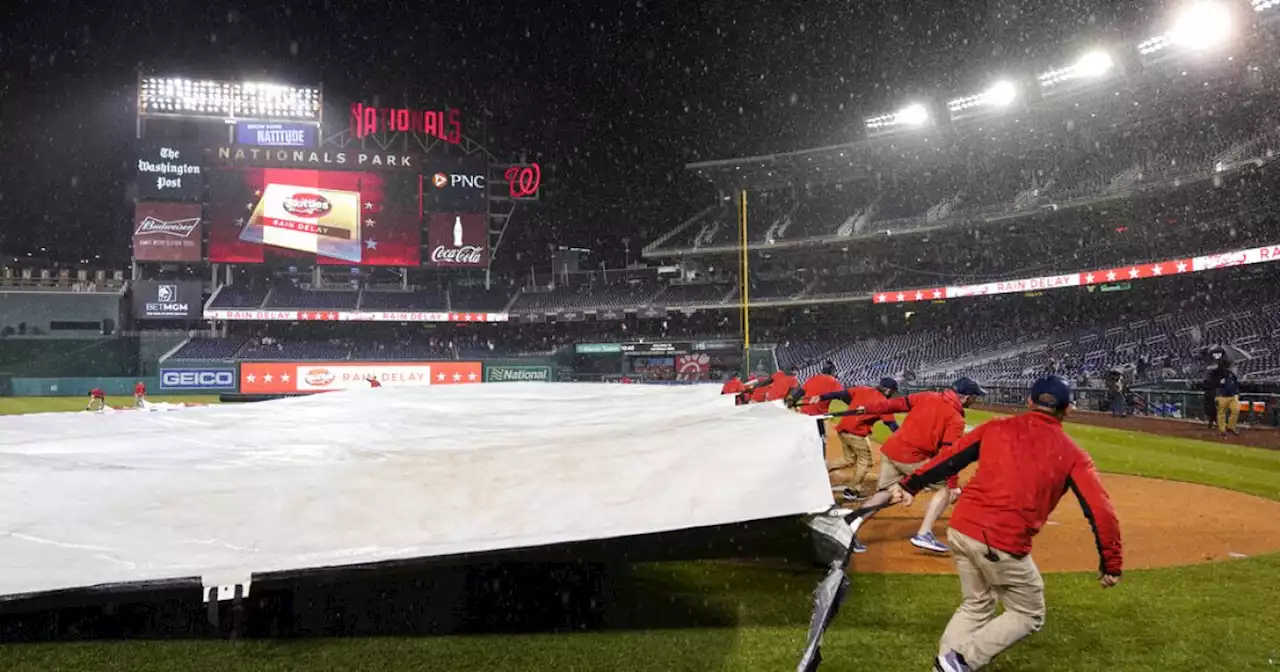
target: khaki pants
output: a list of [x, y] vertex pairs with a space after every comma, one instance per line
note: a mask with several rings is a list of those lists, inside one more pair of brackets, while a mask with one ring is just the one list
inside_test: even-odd
[[[928, 462], [926, 461], [914, 463], [902, 463], [887, 457], [882, 454], [877, 489], [882, 491], [886, 490], [903, 479], [909, 477]], [[923, 489], [930, 491], [938, 491], [944, 483], [932, 483]]]
[[[963, 601], [951, 619], [940, 641], [941, 654], [953, 650], [961, 654], [972, 669], [976, 670], [990, 662], [995, 656], [1042, 627], [1045, 615], [1044, 582], [1030, 555], [1018, 558], [998, 549], [990, 549], [986, 544], [949, 528], [948, 535], [959, 576]], [[996, 616], [997, 603], [1004, 603], [1004, 612]], [[988, 552], [993, 553], [997, 560], [987, 559]]]
[[854, 476], [845, 484], [856, 491], [861, 491], [862, 485], [873, 464], [873, 456], [869, 438], [846, 432], [836, 432], [842, 446], [842, 458], [834, 464], [828, 465], [830, 470], [843, 469], [851, 466], [855, 467]]
[[1235, 432], [1240, 412], [1240, 406], [1238, 397], [1226, 397], [1220, 396], [1216, 397], [1217, 419], [1217, 427], [1220, 432], [1224, 432], [1230, 430]]

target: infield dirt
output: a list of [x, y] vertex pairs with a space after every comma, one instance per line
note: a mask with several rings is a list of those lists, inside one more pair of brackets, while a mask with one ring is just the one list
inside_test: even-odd
[[[1116, 474], [1101, 475], [1120, 519], [1127, 569], [1166, 567], [1224, 560], [1280, 551], [1280, 502], [1210, 486]], [[869, 552], [855, 556], [850, 566], [860, 573], [955, 573], [952, 557], [917, 549], [907, 541], [917, 530], [930, 493], [922, 493], [911, 508], [891, 507], [864, 525], [859, 536]], [[1074, 496], [1067, 493], [1036, 540], [1032, 557], [1043, 572], [1097, 570], [1098, 560], [1093, 534]], [[839, 442], [828, 441], [828, 460], [839, 456]], [[950, 509], [934, 529], [942, 539]], [[852, 475], [845, 470], [832, 472], [835, 481]], [[961, 485], [972, 475], [973, 468], [961, 474]], [[879, 455], [876, 445], [876, 464], [871, 474], [878, 473]]]

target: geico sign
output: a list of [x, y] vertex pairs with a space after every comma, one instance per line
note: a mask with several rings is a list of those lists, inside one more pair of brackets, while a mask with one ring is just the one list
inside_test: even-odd
[[160, 379], [161, 389], [235, 389], [236, 383], [234, 371], [222, 369], [216, 370], [187, 370], [162, 370]]

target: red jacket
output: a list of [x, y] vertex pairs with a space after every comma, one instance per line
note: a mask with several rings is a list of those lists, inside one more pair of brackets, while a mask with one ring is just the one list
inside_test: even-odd
[[[827, 374], [818, 374], [809, 378], [804, 384], [803, 388], [805, 397], [811, 397], [818, 396], [841, 390], [843, 387], [837, 378]], [[822, 401], [822, 402], [802, 407], [803, 413], [811, 415], [823, 415], [828, 413], [830, 401]]]
[[146, 387], [144, 383], [138, 382], [135, 386], [135, 396], [142, 396], [146, 394]]
[[94, 388], [90, 390], [90, 396], [93, 398], [105, 398], [105, 393], [99, 388]]
[[764, 395], [764, 401], [771, 401], [785, 399], [790, 391], [794, 388], [799, 386], [799, 381], [795, 376], [791, 376], [781, 371], [773, 373], [772, 380], [768, 385], [767, 390]]
[[900, 463], [911, 464], [928, 460], [956, 442], [963, 433], [965, 428], [963, 407], [958, 395], [950, 389], [942, 392], [921, 392], [864, 406], [868, 415], [879, 415], [906, 412], [907, 416], [899, 430], [882, 446], [882, 453]]
[[723, 384], [721, 391], [721, 395], [739, 394], [745, 390], [745, 386], [739, 378], [735, 376]]
[[[892, 413], [876, 414], [856, 415], [842, 416], [836, 427], [837, 431], [863, 437], [869, 436], [876, 422], [881, 421], [887, 423], [895, 423], [895, 417]], [[849, 399], [848, 403], [851, 408], [870, 407], [889, 401], [878, 389], [871, 387], [856, 387], [848, 389]]]
[[1058, 418], [1042, 412], [1030, 412], [1015, 417], [992, 420], [974, 430], [901, 483], [906, 490], [914, 493], [933, 482], [952, 477], [973, 461], [979, 461], [978, 473], [968, 482], [952, 514], [949, 525], [967, 536], [1014, 555], [1026, 555], [1032, 551], [1032, 541], [1067, 490], [1073, 490], [1092, 528], [1100, 558], [1100, 572], [1120, 576], [1123, 564], [1121, 534], [1116, 514], [1089, 455], [1066, 435]]

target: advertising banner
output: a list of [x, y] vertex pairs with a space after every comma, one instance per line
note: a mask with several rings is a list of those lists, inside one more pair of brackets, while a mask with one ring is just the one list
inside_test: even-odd
[[160, 389], [165, 390], [235, 390], [237, 381], [236, 373], [233, 368], [218, 368], [216, 369], [162, 369], [160, 376]]
[[216, 263], [251, 263], [305, 261], [334, 265], [418, 266], [420, 259], [420, 218], [417, 211], [418, 183], [416, 176], [372, 173], [264, 168], [247, 170], [217, 170], [210, 174], [209, 205], [209, 261]]
[[139, 202], [135, 207], [133, 243], [133, 258], [140, 261], [166, 261], [199, 262], [202, 257], [202, 230], [201, 221], [202, 209], [199, 204], [187, 203]]
[[635, 355], [648, 354], [666, 354], [687, 353], [693, 350], [693, 344], [690, 342], [654, 342], [650, 343], [627, 343], [621, 344], [620, 349], [622, 353]]
[[433, 157], [427, 160], [422, 169], [423, 214], [442, 212], [487, 212], [488, 188], [487, 181], [488, 161], [485, 155], [478, 153], [468, 156], [444, 157]]
[[199, 281], [134, 281], [132, 285], [132, 302], [133, 316], [137, 319], [199, 319], [201, 315], [203, 283]]
[[428, 239], [427, 247], [429, 256], [425, 265], [432, 267], [459, 268], [483, 268], [487, 266], [489, 253], [488, 246], [487, 213], [433, 213], [429, 215], [427, 231]]
[[510, 316], [504, 313], [466, 313], [387, 311], [311, 310], [212, 309], [203, 312], [204, 319], [211, 320], [236, 321], [343, 322], [458, 323], [493, 322], [509, 322]]
[[321, 392], [348, 389], [365, 389], [371, 387], [370, 378], [377, 379], [384, 387], [444, 385], [482, 382], [482, 364], [477, 362], [343, 362], [244, 362], [240, 368], [240, 392], [244, 394], [289, 394]]
[[556, 316], [556, 322], [580, 322], [585, 320], [585, 314], [581, 311], [559, 311]]
[[550, 382], [552, 378], [551, 366], [487, 366], [485, 370], [485, 382]]
[[589, 344], [579, 344], [575, 345], [575, 352], [578, 354], [603, 354], [620, 353], [622, 350], [622, 344], [616, 343], [605, 343]]
[[703, 353], [683, 355], [675, 357], [674, 364], [677, 376], [677, 380], [688, 381], [702, 380], [707, 378], [710, 372], [710, 359], [708, 355]]
[[248, 122], [239, 122], [236, 126], [236, 142], [241, 145], [248, 145], [262, 147], [293, 148], [308, 148], [316, 145], [319, 129], [313, 124], [295, 123]]
[[137, 166], [137, 201], [199, 201], [203, 194], [202, 167], [202, 152], [198, 147], [168, 143], [149, 143], [139, 146]]

